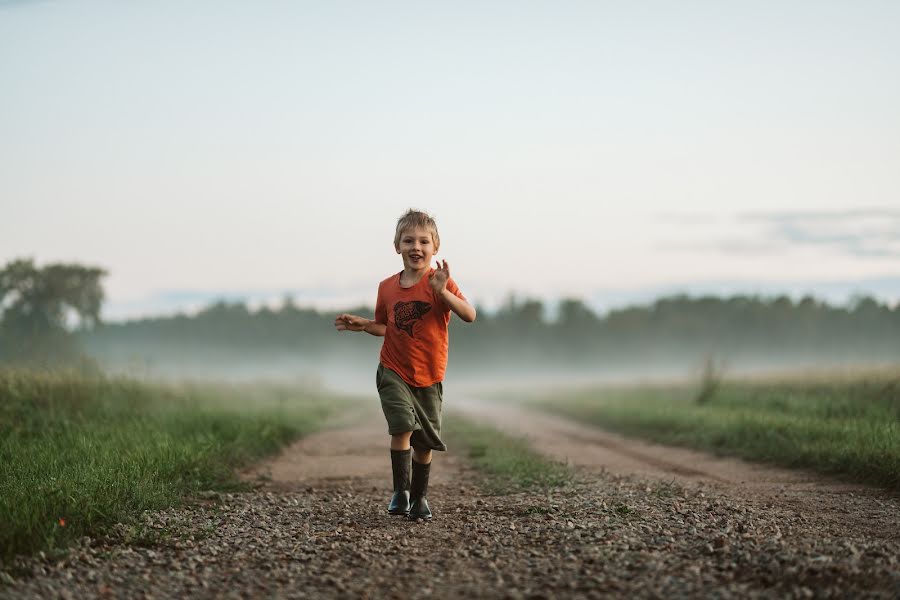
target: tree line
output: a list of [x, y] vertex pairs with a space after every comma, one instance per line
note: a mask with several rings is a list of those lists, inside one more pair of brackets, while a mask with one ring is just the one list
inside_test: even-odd
[[[453, 363], [477, 365], [489, 356], [493, 362], [513, 364], [526, 362], [576, 366], [631, 364], [635, 362], [696, 362], [710, 356], [733, 361], [815, 359], [839, 362], [900, 361], [900, 306], [891, 307], [870, 297], [859, 297], [849, 306], [833, 306], [808, 296], [796, 302], [788, 297], [733, 296], [729, 297], [679, 295], [661, 298], [649, 304], [618, 309], [601, 316], [579, 299], [566, 299], [559, 304], [555, 318], [548, 318], [548, 308], [540, 299], [511, 299], [493, 313], [481, 309], [474, 325], [451, 319], [451, 350]], [[84, 341], [100, 355], [141, 347], [158, 352], [191, 352], [289, 353], [319, 358], [371, 353], [373, 339], [363, 334], [338, 334], [333, 328], [334, 313], [299, 307], [289, 301], [279, 308], [249, 309], [245, 303], [220, 301], [195, 314], [152, 318], [105, 324], [83, 334]], [[372, 318], [372, 308], [356, 307], [351, 312]]]
[[[893, 306], [862, 295], [846, 306], [835, 306], [808, 296], [796, 301], [786, 296], [773, 297], [741, 295], [728, 297], [675, 295], [646, 304], [617, 309], [601, 315], [576, 297], [561, 301], [550, 319], [548, 307], [539, 299], [510, 297], [497, 311], [481, 310], [474, 325], [451, 320], [451, 359], [456, 365], [522, 364], [581, 367], [658, 363], [695, 364], [711, 355], [725, 361], [746, 362], [763, 361], [894, 362], [900, 360], [900, 303]], [[243, 302], [216, 301], [193, 315], [182, 314], [101, 324], [100, 311], [103, 300], [102, 269], [73, 264], [53, 264], [38, 268], [32, 260], [20, 259], [8, 263], [0, 272], [0, 362], [62, 363], [80, 359], [85, 354], [105, 364], [129, 358], [161, 361], [206, 360], [227, 362], [286, 354], [314, 360], [372, 357], [380, 341], [364, 334], [339, 334], [333, 328], [334, 312], [301, 307], [288, 297], [279, 308], [250, 308]], [[351, 312], [372, 317], [370, 307], [355, 307]]]

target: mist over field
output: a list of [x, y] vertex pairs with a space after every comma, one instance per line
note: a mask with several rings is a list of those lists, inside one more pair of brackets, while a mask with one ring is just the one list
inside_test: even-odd
[[[319, 357], [287, 352], [263, 354], [226, 352], [214, 347], [196, 348], [191, 355], [142, 353], [142, 348], [134, 348], [120, 357], [98, 355], [98, 362], [106, 372], [154, 380], [189, 380], [243, 382], [279, 382], [318, 387], [356, 395], [375, 394], [375, 375], [380, 344], [368, 353], [357, 352]], [[526, 387], [561, 387], [594, 384], [624, 384], [648, 382], [693, 380], [699, 378], [707, 359], [702, 356], [659, 358], [644, 362], [605, 364], [598, 358], [596, 364], [555, 364], [527, 358], [514, 363], [505, 351], [477, 353], [462, 359], [452, 349], [445, 385], [457, 389], [482, 391]], [[850, 360], [836, 363], [824, 357], [807, 356], [777, 360], [763, 354], [721, 361], [718, 366], [729, 376], [747, 376], [842, 367], [849, 369], [883, 366], [887, 362]]]
[[[538, 300], [511, 300], [497, 311], [481, 311], [474, 325], [451, 319], [450, 356], [446, 380], [449, 385], [482, 389], [509, 386], [533, 386], [694, 379], [710, 361], [719, 370], [734, 375], [803, 369], [844, 368], [889, 364], [900, 359], [900, 309], [860, 296], [849, 306], [833, 306], [808, 297], [796, 302], [786, 297], [763, 298], [742, 296], [728, 298], [675, 296], [598, 315], [577, 299], [563, 301], [555, 318], [548, 319], [546, 307]], [[87, 354], [109, 371], [150, 378], [203, 379], [240, 381], [273, 380], [318, 385], [337, 390], [371, 395], [382, 340], [363, 333], [337, 332], [333, 326], [334, 313], [301, 308], [289, 303], [279, 309], [249, 310], [244, 304], [219, 302], [190, 317], [184, 315], [105, 324], [78, 336]], [[358, 307], [355, 313], [371, 317], [369, 309]]]

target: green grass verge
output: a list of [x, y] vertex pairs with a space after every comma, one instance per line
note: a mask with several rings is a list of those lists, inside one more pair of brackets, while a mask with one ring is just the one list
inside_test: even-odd
[[787, 379], [779, 381], [722, 381], [713, 393], [699, 402], [697, 386], [649, 386], [626, 388], [602, 388], [537, 396], [530, 401], [542, 408], [580, 421], [666, 443], [689, 446], [743, 458], [770, 462], [790, 467], [801, 467], [898, 490], [900, 486], [900, 376], [880, 374], [848, 379]]
[[120, 378], [93, 377], [74, 374], [0, 370], [0, 564], [16, 555], [59, 549], [78, 537], [99, 532], [113, 523], [126, 521], [143, 511], [175, 505], [186, 495], [202, 490], [227, 490], [241, 487], [233, 469], [274, 451], [292, 439], [319, 428], [326, 417], [348, 403], [320, 393], [273, 386], [161, 385]]
[[504, 434], [491, 427], [479, 424], [472, 420], [454, 413], [445, 423], [446, 435], [462, 446], [465, 454], [474, 466], [485, 475], [485, 484], [489, 493], [504, 494], [531, 489], [563, 486], [571, 482], [573, 477], [572, 471], [564, 464], [547, 459], [531, 449], [526, 440]]

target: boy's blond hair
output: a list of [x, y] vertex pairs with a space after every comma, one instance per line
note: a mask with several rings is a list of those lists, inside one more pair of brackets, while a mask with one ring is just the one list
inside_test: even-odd
[[403, 215], [398, 220], [396, 228], [394, 242], [395, 248], [399, 250], [400, 238], [405, 231], [419, 227], [431, 231], [435, 250], [437, 252], [440, 245], [440, 239], [436, 223], [433, 217], [423, 211], [419, 211], [411, 208]]

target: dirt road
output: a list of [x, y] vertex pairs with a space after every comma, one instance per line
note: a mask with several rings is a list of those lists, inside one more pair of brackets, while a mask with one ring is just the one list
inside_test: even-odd
[[900, 516], [897, 499], [877, 488], [845, 482], [800, 470], [790, 470], [731, 458], [719, 457], [689, 449], [655, 444], [623, 436], [511, 403], [487, 403], [476, 398], [461, 398], [457, 404], [465, 413], [512, 435], [524, 436], [533, 448], [545, 455], [574, 466], [588, 473], [604, 472], [674, 482], [687, 486], [698, 484], [731, 498], [763, 505], [774, 503], [814, 517], [819, 528], [833, 530], [836, 536], [849, 529], [877, 538], [900, 539]]
[[139, 534], [122, 529], [108, 539], [91, 541], [60, 563], [35, 561], [33, 577], [19, 579], [0, 590], [0, 595], [16, 598], [82, 597], [493, 598], [708, 597], [896, 597], [900, 592], [899, 500], [884, 493], [745, 465], [738, 472], [717, 459], [626, 440], [542, 415], [527, 414], [510, 407], [489, 410], [476, 401], [460, 407], [530, 439], [538, 450], [573, 463], [580, 473], [578, 482], [564, 489], [499, 496], [483, 495], [478, 477], [450, 438], [451, 453], [436, 455], [429, 495], [436, 518], [430, 523], [412, 523], [385, 513], [391, 479], [384, 422], [378, 411], [368, 411], [355, 423], [308, 437], [245, 475], [265, 482], [256, 493], [206, 495], [187, 507], [146, 515]]

